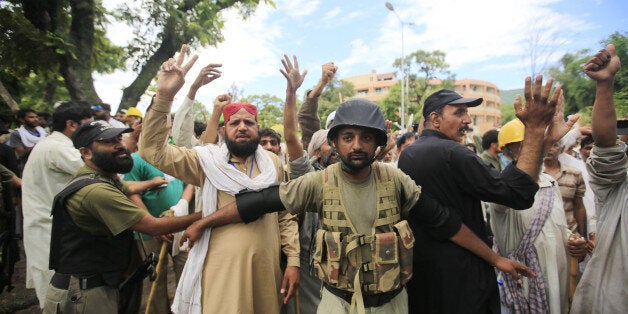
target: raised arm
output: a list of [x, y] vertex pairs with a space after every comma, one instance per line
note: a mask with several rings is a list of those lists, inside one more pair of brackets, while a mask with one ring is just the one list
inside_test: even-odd
[[284, 134], [290, 162], [303, 156], [303, 145], [297, 135], [296, 101], [296, 91], [301, 85], [307, 73], [307, 69], [300, 74], [298, 60], [296, 56], [293, 56], [294, 66], [287, 55], [284, 55], [282, 62], [284, 69], [280, 69], [280, 71], [287, 80], [286, 99], [284, 109]]
[[232, 97], [233, 96], [229, 93], [217, 96], [214, 102], [214, 107], [210, 118], [207, 122], [206, 128], [205, 132], [201, 135], [201, 141], [205, 144], [214, 144], [218, 143], [218, 133], [219, 121], [222, 114], [222, 110], [225, 106], [231, 102]]
[[322, 71], [321, 78], [313, 89], [307, 93], [306, 98], [299, 111], [298, 116], [298, 120], [302, 135], [302, 143], [304, 147], [307, 147], [313, 134], [320, 129], [320, 118], [318, 115], [318, 99], [324, 88], [334, 77], [337, 70], [337, 68], [332, 61], [321, 65]]
[[157, 80], [157, 92], [152, 103], [147, 110], [142, 127], [143, 131], [140, 140], [140, 154], [142, 158], [164, 172], [191, 184], [200, 186], [203, 176], [203, 172], [198, 161], [198, 156], [194, 150], [167, 144], [170, 122], [170, 112], [173, 98], [183, 85], [185, 75], [197, 59], [196, 55], [192, 57], [190, 61], [183, 65], [187, 48], [183, 45], [177, 60], [171, 58], [163, 64]]
[[596, 81], [596, 94], [594, 104], [592, 111], [592, 130], [595, 146], [600, 147], [611, 147], [616, 144], [617, 132], [616, 120], [617, 120], [613, 98], [613, 87], [615, 75], [621, 67], [619, 58], [616, 53], [614, 44], [610, 44], [597, 53], [584, 65], [583, 70], [587, 76]]
[[544, 137], [547, 128], [553, 120], [559, 96], [562, 92], [561, 86], [557, 86], [551, 98], [550, 97], [553, 79], [549, 78], [543, 89], [543, 75], [538, 75], [533, 86], [531, 77], [527, 77], [525, 81], [524, 93], [525, 99], [525, 106], [522, 106], [522, 100], [520, 95], [517, 95], [514, 105], [516, 115], [526, 126], [524, 135], [524, 139], [518, 161], [516, 166], [536, 181], [538, 181], [538, 177], [542, 160], [541, 156], [544, 146]]

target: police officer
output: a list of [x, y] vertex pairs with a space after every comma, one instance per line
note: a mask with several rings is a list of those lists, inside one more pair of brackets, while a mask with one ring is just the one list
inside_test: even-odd
[[421, 194], [421, 189], [406, 175], [396, 168], [375, 161], [375, 150], [387, 142], [386, 126], [382, 112], [376, 104], [364, 99], [352, 99], [340, 105], [328, 134], [340, 163], [334, 164], [322, 171], [312, 172], [294, 180], [257, 191], [240, 192], [236, 197], [236, 202], [224, 207], [191, 225], [184, 234], [182, 242], [189, 238], [191, 246], [200, 236], [203, 229], [240, 221], [249, 222], [254, 221], [266, 212], [287, 209], [296, 214], [301, 210], [318, 212], [321, 219], [321, 229], [317, 232], [314, 262], [317, 274], [324, 283], [321, 302], [318, 309], [319, 313], [332, 313], [363, 312], [367, 309], [384, 313], [408, 313], [408, 307], [404, 284], [412, 275], [412, 249], [414, 242], [413, 234], [404, 219], [412, 212], [423, 220], [425, 229], [436, 237], [451, 240], [477, 253], [502, 265], [506, 263], [520, 271], [527, 271], [526, 266], [497, 256], [462, 224], [457, 216], [449, 214], [449, 210]]
[[118, 178], [117, 173], [125, 173], [131, 170], [133, 163], [130, 153], [122, 142], [122, 134], [134, 130], [130, 128], [116, 128], [103, 121], [95, 121], [80, 126], [72, 137], [73, 144], [80, 152], [85, 165], [78, 170], [74, 178], [63, 191], [56, 196], [53, 205], [53, 222], [51, 239], [50, 266], [55, 272], [51, 280], [44, 308], [44, 313], [118, 313], [118, 285], [124, 280], [123, 273], [128, 269], [134, 244], [132, 230], [153, 235], [165, 234], [182, 230], [194, 221], [200, 218], [200, 213], [181, 217], [157, 219], [131, 202], [126, 196], [127, 186]]

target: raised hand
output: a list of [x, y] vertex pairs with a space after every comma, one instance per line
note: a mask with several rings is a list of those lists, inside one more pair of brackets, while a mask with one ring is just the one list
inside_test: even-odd
[[540, 128], [544, 129], [552, 122], [560, 94], [562, 90], [561, 86], [557, 86], [551, 98], [550, 95], [553, 82], [552, 78], [548, 79], [544, 89], [543, 87], [543, 75], [538, 75], [533, 86], [531, 77], [526, 77], [524, 90], [525, 106], [522, 106], [522, 100], [520, 95], [517, 95], [514, 105], [516, 115], [528, 128]]
[[203, 67], [195, 80], [192, 84], [190, 88], [198, 89], [203, 86], [207, 84], [220, 77], [222, 72], [218, 68], [222, 66], [222, 64], [210, 64], [204, 67]]
[[284, 69], [280, 69], [280, 71], [286, 78], [288, 82], [288, 87], [287, 85], [288, 90], [292, 91], [296, 91], [301, 85], [307, 73], [307, 70], [305, 70], [300, 74], [298, 61], [296, 56], [293, 56], [294, 62], [294, 66], [291, 62], [288, 56], [284, 54], [284, 58], [281, 60], [284, 67]]
[[331, 81], [335, 75], [336, 72], [338, 68], [339, 67], [335, 66], [333, 62], [330, 62], [326, 63], [321, 66], [322, 70], [322, 73], [321, 80], [325, 85]]
[[224, 94], [219, 95], [215, 98], [214, 105], [214, 110], [219, 110], [216, 112], [222, 112], [223, 107], [231, 103], [232, 97], [231, 93], [226, 93]]
[[185, 82], [185, 76], [189, 70], [194, 64], [199, 57], [195, 55], [183, 66], [187, 49], [187, 45], [183, 44], [177, 58], [170, 58], [162, 64], [157, 80], [157, 98], [168, 101], [173, 100], [176, 94]]
[[546, 144], [551, 145], [557, 142], [570, 131], [573, 126], [579, 118], [579, 114], [572, 115], [569, 119], [565, 121], [564, 112], [564, 95], [561, 89], [559, 96], [554, 116], [546, 134], [545, 139]]
[[619, 57], [617, 56], [614, 44], [610, 44], [606, 46], [606, 48], [601, 50], [590, 59], [587, 62], [583, 67], [584, 73], [591, 78], [599, 82], [601, 81], [614, 80], [614, 76], [619, 70], [621, 66]]

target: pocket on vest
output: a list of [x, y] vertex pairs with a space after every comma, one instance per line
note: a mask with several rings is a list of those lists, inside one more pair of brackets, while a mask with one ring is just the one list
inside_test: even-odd
[[319, 229], [316, 234], [316, 247], [313, 262], [317, 276], [323, 281], [337, 286], [340, 274], [340, 264], [342, 253], [342, 249], [341, 232], [332, 232]]
[[403, 220], [394, 225], [394, 229], [395, 229], [398, 235], [399, 245], [399, 254], [400, 276], [400, 281], [402, 285], [411, 279], [413, 271], [413, 248], [415, 241], [413, 233], [407, 221]]
[[400, 283], [399, 279], [400, 271], [398, 260], [398, 243], [396, 233], [392, 232], [386, 232], [388, 233], [375, 234], [374, 245], [374, 253], [373, 255], [375, 264], [376, 288], [376, 292], [387, 292], [399, 287]]

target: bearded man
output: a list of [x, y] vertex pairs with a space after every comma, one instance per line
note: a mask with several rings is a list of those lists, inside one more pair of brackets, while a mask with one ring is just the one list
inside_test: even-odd
[[[235, 224], [205, 231], [202, 238], [190, 252], [173, 301], [173, 313], [278, 313], [280, 306], [280, 290], [288, 289], [284, 302], [290, 297], [298, 282], [299, 248], [296, 217], [285, 212], [266, 216], [249, 224]], [[225, 144], [220, 147], [212, 144], [191, 149], [166, 144], [170, 122], [170, 111], [173, 98], [184, 82], [184, 77], [197, 58], [182, 66], [186, 48], [184, 45], [177, 61], [171, 59], [163, 64], [159, 74], [157, 92], [145, 116], [140, 147], [140, 156], [159, 169], [190, 184], [202, 187], [203, 203], [203, 216], [209, 215], [218, 208], [234, 202], [234, 194], [245, 188], [257, 189], [279, 181], [283, 178], [281, 163], [276, 155], [263, 149], [259, 144], [257, 109], [254, 105], [246, 103], [227, 104], [223, 107]], [[279, 265], [280, 247], [287, 257], [287, 266], [282, 283]], [[220, 95], [216, 100], [229, 103], [229, 95]]]
[[118, 287], [124, 280], [124, 274], [130, 266], [134, 243], [132, 230], [153, 235], [172, 233], [183, 229], [201, 216], [197, 214], [171, 218], [155, 218], [146, 211], [136, 206], [125, 194], [129, 189], [119, 178], [117, 173], [126, 173], [133, 168], [133, 160], [122, 142], [122, 133], [134, 130], [129, 128], [115, 128], [103, 121], [96, 121], [80, 125], [72, 136], [73, 145], [80, 152], [85, 165], [78, 170], [74, 178], [55, 198], [53, 205], [53, 215], [50, 250], [50, 269], [56, 270], [49, 284], [43, 313], [118, 313], [119, 294]]

